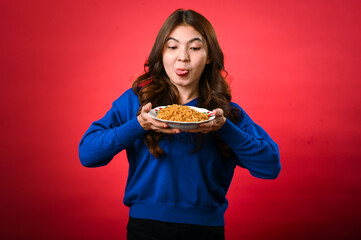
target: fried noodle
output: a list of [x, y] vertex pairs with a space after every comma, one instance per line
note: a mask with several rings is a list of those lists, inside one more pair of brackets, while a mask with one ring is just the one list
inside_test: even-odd
[[198, 122], [208, 120], [208, 118], [207, 114], [199, 112], [193, 109], [188, 106], [185, 106], [174, 104], [161, 109], [158, 113], [157, 117], [160, 119], [172, 121], [185, 122]]

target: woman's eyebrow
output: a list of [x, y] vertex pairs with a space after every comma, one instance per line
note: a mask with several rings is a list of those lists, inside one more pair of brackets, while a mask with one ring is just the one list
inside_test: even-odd
[[[187, 42], [190, 43], [191, 43], [195, 41], [201, 41], [199, 42], [203, 43], [202, 39], [197, 37], [195, 38], [194, 38]], [[167, 41], [172, 40], [177, 41], [175, 42], [179, 42], [180, 41], [172, 37], [169, 37], [167, 40]]]

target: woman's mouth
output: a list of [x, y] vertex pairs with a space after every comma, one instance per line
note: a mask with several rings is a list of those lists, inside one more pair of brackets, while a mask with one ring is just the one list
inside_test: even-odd
[[189, 72], [189, 70], [188, 69], [180, 68], [178, 69], [176, 69], [175, 72], [178, 76], [186, 76]]

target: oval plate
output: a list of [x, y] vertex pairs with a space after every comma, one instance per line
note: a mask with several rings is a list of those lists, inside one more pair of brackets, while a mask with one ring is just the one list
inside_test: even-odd
[[167, 123], [170, 128], [176, 128], [182, 130], [189, 130], [197, 128], [201, 123], [209, 122], [215, 118], [214, 114], [210, 111], [206, 109], [202, 108], [192, 107], [194, 106], [189, 106], [190, 108], [202, 113], [204, 113], [208, 115], [208, 120], [203, 121], [199, 122], [185, 122], [173, 121], [165, 120], [157, 118], [158, 112], [162, 109], [168, 107], [166, 106], [160, 106], [150, 110], [149, 115], [151, 117], [154, 119]]

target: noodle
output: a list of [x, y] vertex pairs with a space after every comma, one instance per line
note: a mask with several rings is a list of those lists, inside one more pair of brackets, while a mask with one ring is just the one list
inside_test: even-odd
[[190, 108], [189, 106], [185, 106], [174, 104], [161, 109], [158, 113], [157, 117], [160, 119], [165, 120], [183, 122], [198, 122], [208, 120], [208, 118], [207, 114], [199, 112], [195, 110]]

